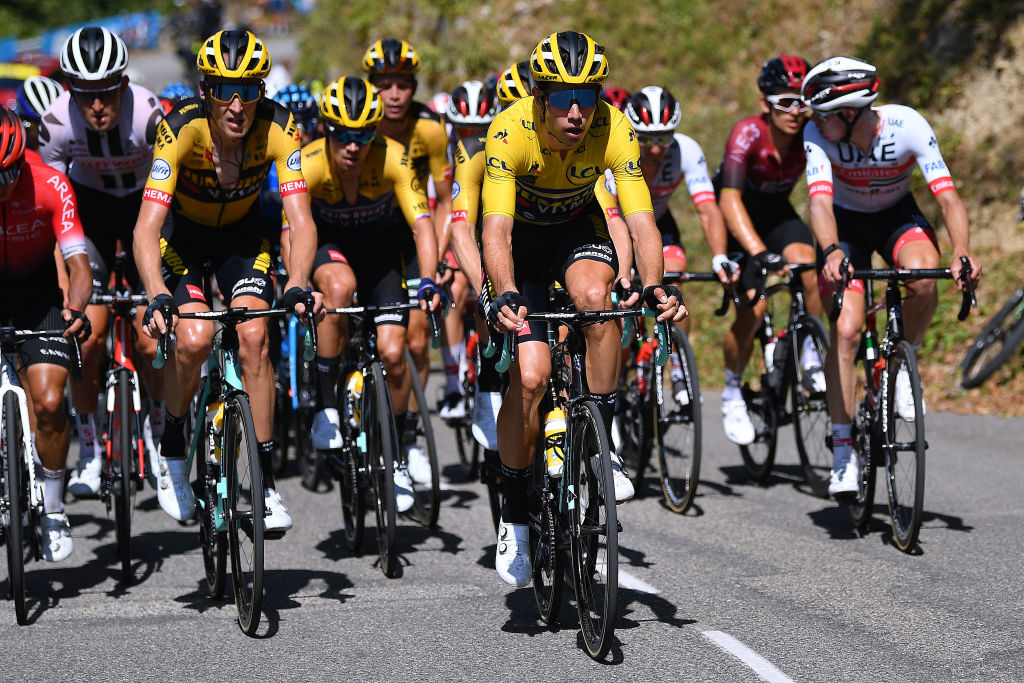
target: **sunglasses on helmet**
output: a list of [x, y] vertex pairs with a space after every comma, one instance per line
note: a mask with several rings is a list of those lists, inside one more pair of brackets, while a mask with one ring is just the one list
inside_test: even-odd
[[257, 83], [219, 82], [206, 82], [205, 91], [208, 96], [217, 101], [225, 104], [230, 103], [236, 95], [242, 104], [248, 104], [259, 100], [263, 92], [263, 85], [262, 81]]
[[582, 110], [596, 106], [598, 95], [597, 89], [593, 88], [573, 88], [575, 89], [554, 90], [544, 93], [547, 101], [551, 107], [561, 110], [569, 110], [575, 101]]
[[344, 146], [354, 143], [358, 146], [362, 146], [371, 142], [376, 135], [376, 127], [354, 129], [338, 126], [328, 125], [328, 132], [330, 137]]
[[771, 104], [774, 109], [788, 113], [794, 111], [795, 107], [797, 112], [802, 113], [807, 111], [809, 107], [805, 101], [800, 96], [796, 95], [779, 94], [777, 95], [767, 95], [766, 100]]
[[8, 185], [16, 182], [20, 176], [22, 165], [20, 162], [12, 166], [5, 169], [0, 169], [0, 185]]
[[121, 83], [106, 88], [96, 89], [91, 89], [79, 88], [72, 86], [69, 90], [75, 99], [88, 103], [98, 99], [104, 104], [108, 104], [112, 102], [120, 95]]

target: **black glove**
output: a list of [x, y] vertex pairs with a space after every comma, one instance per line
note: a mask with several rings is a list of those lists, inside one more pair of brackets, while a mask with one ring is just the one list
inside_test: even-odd
[[662, 303], [656, 295], [656, 290], [660, 289], [664, 291], [667, 297], [675, 296], [680, 306], [684, 305], [683, 297], [678, 287], [671, 285], [656, 285], [646, 287], [643, 291], [643, 299], [646, 306], [654, 310], [658, 310], [658, 306]]
[[162, 314], [166, 325], [170, 327], [172, 321], [172, 317], [178, 314], [178, 308], [172, 296], [168, 294], [160, 294], [155, 297], [147, 308], [143, 320], [143, 325], [148, 326], [152, 320], [154, 311], [160, 310]]
[[82, 340], [88, 339], [91, 335], [92, 330], [90, 321], [84, 312], [70, 306], [66, 309], [71, 312], [71, 320], [67, 322], [67, 327], [73, 325], [75, 321], [81, 319], [83, 322], [82, 330], [76, 335]]
[[762, 268], [767, 272], [776, 272], [785, 267], [786, 263], [781, 255], [765, 250], [751, 257], [751, 264], [755, 270], [761, 270]]
[[312, 293], [307, 291], [302, 288], [297, 286], [293, 286], [284, 293], [281, 298], [281, 304], [288, 309], [294, 310], [297, 305], [301, 304], [305, 305], [307, 314], [312, 314], [315, 302]]
[[501, 309], [506, 306], [515, 314], [522, 307], [527, 307], [528, 303], [525, 297], [519, 292], [509, 290], [503, 293], [496, 298], [494, 302], [494, 306], [495, 314], [500, 313]]
[[622, 278], [616, 278], [615, 282], [614, 291], [618, 299], [619, 304], [623, 302], [627, 299], [634, 293], [642, 293], [636, 281], [630, 279], [628, 287], [623, 287], [621, 283]]

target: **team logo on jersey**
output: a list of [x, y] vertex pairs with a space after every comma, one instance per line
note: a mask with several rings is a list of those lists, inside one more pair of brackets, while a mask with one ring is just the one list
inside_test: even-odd
[[508, 134], [507, 130], [502, 130], [491, 136], [495, 139], [498, 139], [502, 141], [506, 144], [508, 144], [507, 139]]
[[301, 154], [299, 150], [296, 150], [291, 153], [288, 158], [286, 164], [287, 168], [292, 171], [297, 172], [301, 171]]
[[452, 186], [451, 197], [453, 201], [460, 194], [461, 190], [460, 185], [458, 181], [454, 181]]
[[574, 185], [582, 185], [595, 182], [601, 172], [597, 165], [579, 166], [573, 164], [566, 169], [566, 179]]
[[163, 159], [158, 158], [154, 160], [151, 171], [151, 179], [158, 181], [162, 181], [166, 180], [170, 177], [172, 172], [169, 163]]

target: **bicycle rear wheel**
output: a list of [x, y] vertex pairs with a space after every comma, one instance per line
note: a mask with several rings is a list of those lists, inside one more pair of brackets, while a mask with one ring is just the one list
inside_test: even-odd
[[1010, 299], [985, 325], [980, 333], [968, 349], [962, 362], [962, 376], [961, 383], [964, 388], [973, 388], [979, 386], [1010, 358], [1021, 346], [1024, 341], [1024, 288], [1016, 291]]
[[810, 374], [805, 368], [808, 364], [803, 357], [805, 339], [811, 339], [818, 358], [813, 360], [821, 369], [829, 349], [829, 338], [822, 323], [817, 317], [807, 315], [786, 342], [791, 344], [787, 365], [787, 373], [791, 380], [791, 403], [795, 439], [806, 483], [817, 497], [827, 498], [833, 458], [827, 440], [832, 434], [831, 420], [823, 387], [816, 387]]
[[[632, 482], [637, 498], [643, 497], [643, 482], [650, 459], [654, 431], [651, 402], [652, 404], [654, 374], [651, 365], [639, 366], [633, 364], [625, 372], [626, 380], [624, 386], [620, 388], [616, 401], [618, 436], [617, 453], [632, 472]], [[641, 391], [641, 382], [647, 391]]]
[[396, 540], [396, 508], [394, 478], [394, 465], [398, 444], [391, 403], [382, 366], [378, 360], [370, 365], [370, 371], [364, 379], [363, 402], [361, 417], [365, 438], [368, 465], [375, 501], [376, 525], [378, 552], [382, 571], [388, 578], [394, 578], [398, 572], [398, 563], [395, 546]]
[[291, 413], [295, 432], [296, 458], [299, 464], [301, 483], [303, 487], [311, 491], [318, 491], [321, 483], [324, 479], [324, 468], [325, 454], [313, 447], [311, 432], [314, 413], [313, 409], [300, 406], [297, 410]]
[[739, 447], [748, 476], [756, 482], [763, 482], [768, 478], [774, 461], [777, 442], [777, 421], [772, 391], [766, 380], [764, 345], [765, 341], [762, 334], [758, 334], [758, 343], [754, 345], [747, 371], [748, 381], [742, 386], [742, 394], [747, 406], [748, 414], [755, 430], [755, 440], [751, 444]]
[[361, 459], [359, 452], [346, 449], [338, 455], [339, 470], [338, 483], [342, 513], [344, 535], [350, 551], [355, 556], [361, 556], [363, 552], [366, 504], [366, 491], [362, 485], [359, 470]]
[[611, 645], [616, 620], [618, 579], [618, 524], [610, 457], [609, 439], [596, 404], [588, 400], [574, 406], [569, 427], [569, 451], [564, 475], [576, 494], [576, 500], [569, 503], [569, 533], [573, 575], [579, 619], [585, 648], [592, 658], [599, 660], [606, 655]]
[[419, 407], [420, 418], [419, 423], [424, 443], [426, 455], [430, 468], [429, 483], [418, 483], [410, 477], [413, 486], [414, 500], [413, 513], [420, 525], [430, 528], [436, 526], [440, 507], [440, 493], [439, 470], [436, 446], [430, 414], [423, 387], [410, 352], [406, 349], [406, 363], [410, 370], [412, 391]]
[[133, 461], [137, 462], [136, 440], [133, 427], [136, 423], [133, 398], [133, 384], [130, 371], [121, 367], [116, 373], [116, 389], [113, 393], [115, 404], [110, 411], [112, 428], [108, 434], [110, 453], [116, 485], [112, 487], [114, 497], [116, 537], [123, 582], [130, 585], [133, 579], [131, 564], [131, 526], [135, 495], [137, 486], [133, 474]]
[[[886, 479], [893, 534], [897, 547], [906, 552], [913, 549], [917, 541], [922, 517], [925, 481], [925, 430], [920, 380], [914, 350], [907, 341], [901, 341], [888, 358], [884, 375], [883, 407], [886, 415], [886, 428], [883, 435], [883, 452], [885, 456]], [[896, 401], [896, 387], [898, 376], [902, 371], [907, 373], [913, 400], [914, 416], [902, 416]]]
[[673, 356], [663, 370], [664, 387], [674, 387], [671, 377], [675, 365], [682, 374], [681, 394], [671, 391], [662, 391], [662, 405], [657, 404], [656, 387], [652, 383], [649, 400], [653, 417], [655, 445], [657, 449], [659, 474], [666, 503], [673, 512], [683, 513], [692, 505], [699, 479], [702, 443], [701, 397], [695, 360], [686, 333], [674, 325], [672, 329]]
[[239, 624], [244, 634], [254, 635], [258, 627], [263, 596], [265, 499], [261, 466], [251, 411], [247, 395], [236, 393], [227, 398], [225, 405], [223, 462], [227, 478], [227, 499], [228, 533], [232, 564], [232, 581]]
[[291, 402], [287, 386], [281, 382], [281, 375], [279, 371], [277, 380], [275, 384], [274, 426], [273, 431], [276, 443], [275, 449], [271, 460], [273, 473], [277, 477], [283, 477], [287, 468], [288, 451], [291, 441], [290, 427], [292, 423], [291, 408]]
[[558, 501], [554, 493], [561, 487], [554, 486], [554, 491], [546, 487], [545, 458], [535, 457], [533, 470], [534, 474], [529, 491], [530, 510], [529, 527], [530, 558], [532, 563], [534, 596], [541, 620], [547, 625], [557, 621], [561, 607], [564, 578], [564, 549], [559, 545], [560, 529], [558, 522]]
[[16, 397], [11, 391], [4, 396], [3, 435], [5, 467], [4, 472], [4, 495], [8, 503], [7, 522], [4, 528], [4, 540], [7, 546], [8, 578], [11, 597], [14, 602], [17, 622], [20, 626], [27, 622], [26, 595], [24, 576], [24, 511], [28, 508], [27, 485], [23, 470], [25, 462], [25, 455], [23, 447], [23, 428], [19, 406]]

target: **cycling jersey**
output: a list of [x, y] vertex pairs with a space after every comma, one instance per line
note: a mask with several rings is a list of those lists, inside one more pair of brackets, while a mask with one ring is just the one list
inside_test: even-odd
[[810, 197], [821, 193], [832, 195], [835, 206], [863, 213], [876, 213], [894, 206], [910, 193], [910, 178], [915, 162], [920, 168], [934, 196], [955, 188], [943, 159], [933, 130], [921, 114], [906, 106], [890, 104], [874, 108], [879, 118], [879, 128], [866, 155], [850, 142], [827, 142], [813, 122], [804, 129], [804, 146], [807, 154], [806, 173]]
[[77, 254], [86, 254], [86, 244], [71, 183], [63, 173], [28, 156], [22, 162], [22, 169], [11, 196], [0, 205], [0, 229], [2, 236], [0, 247], [0, 277], [7, 281], [25, 278], [44, 269], [54, 270], [54, 245], [58, 244], [65, 260]]
[[786, 199], [805, 169], [805, 158], [803, 148], [798, 144], [793, 144], [785, 155], [781, 155], [781, 163], [776, 160], [776, 150], [771, 138], [769, 114], [743, 118], [734, 125], [728, 138], [722, 163], [715, 174], [715, 186], [740, 190], [744, 195], [744, 200]]
[[[694, 207], [709, 201], [715, 201], [714, 189], [708, 175], [706, 158], [698, 142], [687, 136], [676, 133], [667, 149], [665, 157], [655, 176], [647, 181], [650, 191], [656, 222], [669, 212], [670, 197], [685, 178]], [[617, 191], [614, 176], [609, 168], [605, 173], [604, 183], [596, 188], [599, 199], [606, 193], [615, 201], [605, 210], [608, 217], [618, 216]]]
[[234, 224], [245, 216], [257, 198], [272, 164], [276, 167], [282, 197], [307, 191], [301, 171], [301, 158], [298, 129], [290, 112], [277, 102], [264, 98], [256, 108], [254, 121], [245, 139], [237, 182], [234, 188], [228, 189], [221, 186], [214, 164], [210, 126], [202, 100], [197, 97], [180, 100], [158, 127], [155, 152], [143, 199], [171, 207], [192, 222], [208, 226], [220, 226]]
[[454, 179], [452, 189], [452, 221], [463, 220], [475, 225], [479, 214], [480, 200], [485, 170], [485, 145], [488, 138], [485, 136], [461, 138], [456, 146]]
[[140, 191], [146, 183], [146, 175], [151, 164], [157, 128], [164, 114], [156, 95], [141, 86], [130, 84], [122, 96], [117, 122], [109, 130], [98, 132], [89, 127], [69, 91], [64, 91], [48, 109], [42, 118], [39, 130], [39, 151], [45, 162], [67, 175], [76, 184], [119, 197]]
[[413, 101], [406, 116], [408, 121], [406, 129], [405, 144], [412, 165], [418, 178], [425, 183], [428, 175], [436, 179], [452, 180], [452, 169], [448, 156], [448, 134], [440, 116], [421, 103]]
[[358, 192], [354, 204], [349, 204], [345, 197], [341, 179], [334, 173], [325, 137], [311, 143], [302, 149], [302, 166], [312, 201], [312, 215], [319, 230], [368, 231], [372, 235], [390, 223], [394, 205], [399, 206], [409, 226], [419, 219], [430, 217], [426, 196], [407, 155], [401, 144], [380, 134], [372, 140], [359, 180]]
[[497, 115], [489, 127], [486, 145], [486, 173], [482, 190], [484, 215], [499, 214], [537, 225], [558, 225], [580, 214], [595, 196], [595, 184], [601, 182], [605, 169], [611, 169], [618, 189], [619, 203], [624, 216], [643, 211], [653, 212], [651, 196], [639, 166], [639, 148], [633, 128], [623, 114], [603, 101], [598, 103], [583, 139], [577, 148], [564, 156], [549, 149], [536, 132], [538, 114], [531, 96], [518, 101]]

